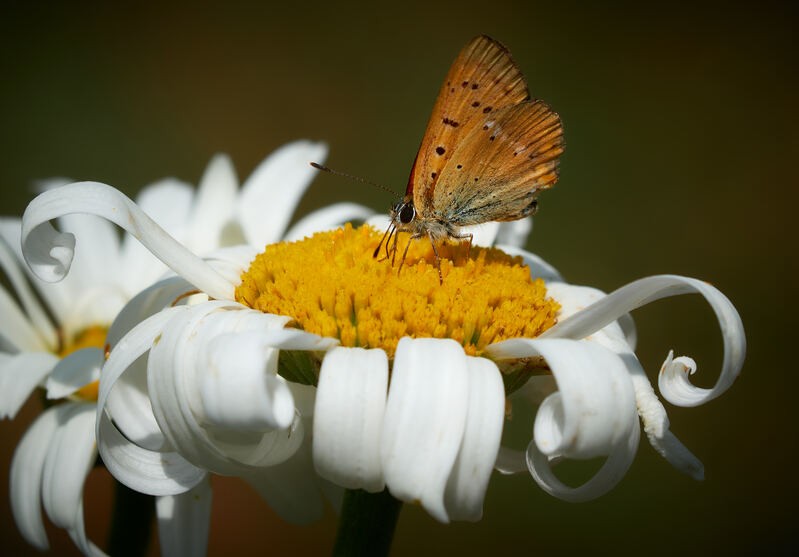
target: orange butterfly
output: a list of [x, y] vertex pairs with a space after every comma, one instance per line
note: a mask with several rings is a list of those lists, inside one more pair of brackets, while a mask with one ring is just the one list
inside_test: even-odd
[[[494, 221], [510, 221], [523, 218], [536, 212], [538, 192], [554, 185], [558, 177], [558, 157], [564, 150], [562, 125], [558, 114], [543, 102], [531, 99], [524, 79], [505, 46], [486, 36], [479, 36], [468, 43], [450, 68], [439, 94], [413, 166], [404, 198], [394, 205], [390, 213], [391, 225], [375, 251], [376, 256], [385, 240], [386, 256], [396, 257], [398, 232], [409, 232], [412, 240], [427, 236], [432, 243], [442, 279], [436, 241], [446, 237], [472, 240], [472, 235], [460, 233], [460, 227]], [[409, 240], [400, 263], [400, 269], [408, 251]]]

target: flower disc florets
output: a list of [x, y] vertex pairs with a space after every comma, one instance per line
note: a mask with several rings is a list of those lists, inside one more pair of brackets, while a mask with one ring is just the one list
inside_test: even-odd
[[403, 250], [406, 241], [411, 242], [402, 270], [398, 273], [399, 259], [393, 263], [382, 256], [372, 257], [382, 235], [370, 226], [347, 227], [321, 233], [297, 242], [272, 244], [251, 263], [236, 291], [236, 301], [263, 312], [291, 316], [296, 326], [308, 332], [339, 339], [344, 346], [383, 349], [392, 359], [398, 340], [404, 336], [454, 339], [463, 345], [467, 354], [480, 356], [487, 345], [505, 339], [519, 337], [534, 338], [554, 324], [559, 304], [548, 298], [543, 280], [532, 278], [520, 259], [493, 248], [469, 247], [468, 243], [442, 243], [437, 246], [444, 281], [440, 283], [432, 244], [425, 240], [410, 240], [403, 234], [399, 240]]

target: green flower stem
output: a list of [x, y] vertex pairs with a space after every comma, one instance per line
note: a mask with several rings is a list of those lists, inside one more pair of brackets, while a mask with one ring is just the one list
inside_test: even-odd
[[155, 512], [155, 502], [153, 497], [135, 491], [115, 480], [114, 507], [108, 541], [108, 554], [117, 557], [140, 557], [146, 554], [150, 540], [153, 520]]
[[388, 556], [394, 532], [402, 505], [400, 501], [394, 498], [387, 489], [379, 493], [371, 493], [361, 490], [347, 490], [344, 496], [338, 533], [333, 553], [333, 557], [358, 557], [362, 556], [377, 557]]

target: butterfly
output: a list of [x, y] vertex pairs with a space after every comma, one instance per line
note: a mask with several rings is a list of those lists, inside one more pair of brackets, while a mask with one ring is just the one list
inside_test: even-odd
[[461, 232], [460, 227], [495, 221], [514, 221], [536, 213], [538, 193], [553, 186], [558, 178], [559, 155], [564, 151], [562, 123], [558, 114], [540, 100], [531, 99], [525, 80], [506, 47], [488, 36], [482, 35], [470, 41], [461, 51], [444, 80], [411, 171], [405, 195], [390, 211], [390, 225], [374, 253], [375, 258], [384, 244], [393, 264], [396, 255], [399, 232], [408, 232], [411, 236], [400, 261], [400, 270], [412, 241], [426, 236], [431, 241], [436, 259], [440, 281], [443, 282], [436, 242], [445, 238], [473, 241], [473, 234]]

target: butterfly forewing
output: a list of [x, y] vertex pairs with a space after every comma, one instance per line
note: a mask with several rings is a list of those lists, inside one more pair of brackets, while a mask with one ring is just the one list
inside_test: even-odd
[[500, 43], [486, 36], [479, 36], [471, 41], [461, 52], [446, 76], [430, 119], [412, 170], [406, 194], [412, 194], [415, 207], [420, 216], [431, 215], [434, 207], [433, 197], [445, 166], [459, 148], [464, 138], [476, 128], [482, 127], [487, 117], [530, 98], [524, 78], [505, 47]]
[[505, 221], [520, 219], [532, 212], [535, 207], [534, 201], [539, 191], [550, 187], [557, 181], [558, 157], [563, 151], [563, 131], [559, 116], [541, 101], [526, 101], [485, 115], [458, 143], [442, 170], [432, 198], [433, 211], [427, 217], [445, 221], [460, 226], [496, 220]]

